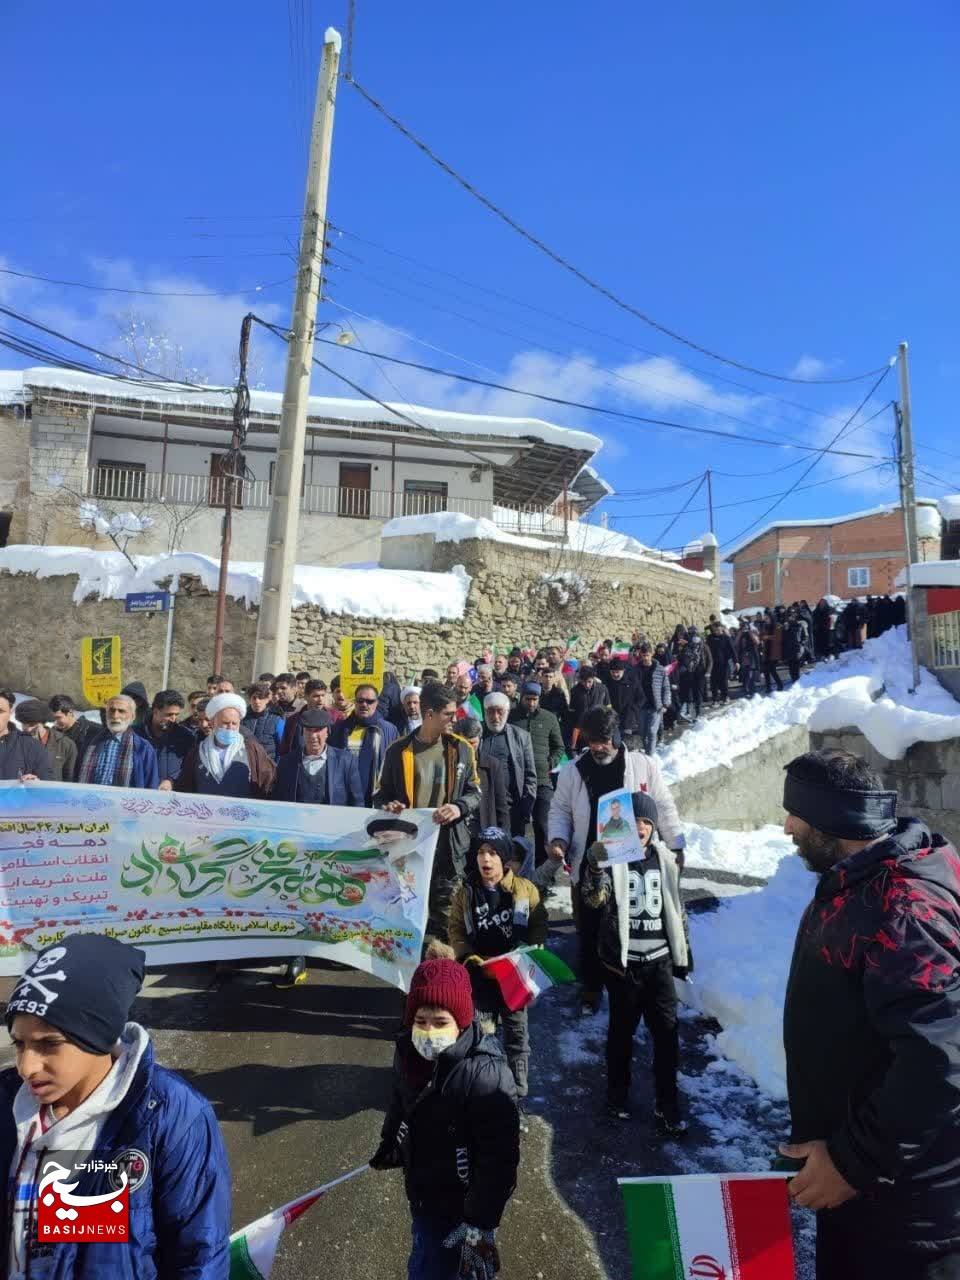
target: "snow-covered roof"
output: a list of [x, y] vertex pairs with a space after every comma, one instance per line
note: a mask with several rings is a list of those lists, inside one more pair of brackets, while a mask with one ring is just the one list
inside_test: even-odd
[[25, 392], [22, 372], [14, 370], [0, 370], [0, 406], [25, 404]]
[[[315, 604], [329, 614], [419, 622], [435, 622], [462, 617], [471, 580], [460, 565], [445, 573], [369, 568], [337, 568], [297, 565], [294, 574], [293, 606]], [[78, 604], [90, 596], [122, 600], [127, 593], [152, 589], [175, 574], [195, 574], [209, 591], [217, 590], [219, 562], [209, 556], [188, 552], [133, 557], [136, 569], [118, 552], [106, 552], [77, 547], [13, 545], [0, 549], [0, 569], [15, 573], [31, 573], [40, 578], [77, 574], [73, 599]], [[260, 603], [263, 563], [230, 561], [226, 593], [249, 607]]]
[[[808, 519], [786, 519], [772, 522], [741, 540], [727, 551], [723, 559], [729, 562], [743, 549], [772, 531], [779, 529], [797, 529], [835, 526], [875, 516], [892, 514], [900, 509], [898, 504], [885, 504], [868, 509], [839, 516]], [[917, 506], [936, 505], [936, 499], [917, 497]]]
[[[911, 581], [913, 586], [960, 586], [960, 559], [941, 561], [930, 561], [911, 565]], [[905, 570], [898, 575], [896, 582], [897, 586], [905, 585]]]
[[[310, 417], [363, 423], [392, 421], [405, 426], [401, 413], [430, 428], [447, 434], [502, 438], [533, 437], [561, 447], [595, 453], [602, 447], [602, 439], [585, 431], [562, 427], [537, 418], [465, 413], [397, 402], [389, 404], [390, 414], [373, 401], [310, 396], [308, 412]], [[7, 396], [29, 396], [34, 389], [62, 391], [87, 397], [189, 408], [224, 410], [232, 407], [233, 388], [214, 387], [194, 389], [176, 384], [123, 380], [57, 368], [30, 368], [22, 371], [0, 371], [0, 392]], [[282, 392], [254, 390], [250, 391], [252, 414], [280, 417]]]
[[960, 494], [952, 494], [941, 497], [938, 501], [938, 507], [941, 517], [946, 521], [960, 521]]
[[661, 553], [624, 534], [582, 521], [570, 521], [566, 541], [551, 541], [508, 533], [486, 518], [475, 518], [453, 512], [439, 512], [417, 516], [398, 517], [386, 523], [381, 531], [381, 538], [432, 534], [437, 542], [459, 542], [470, 539], [493, 541], [524, 548], [556, 552], [558, 548], [575, 553], [587, 553], [601, 556], [655, 563], [678, 572], [709, 579], [711, 573], [684, 569], [675, 553]]
[[576, 496], [581, 498], [589, 505], [588, 510], [607, 497], [614, 494], [615, 490], [607, 481], [603, 479], [593, 467], [588, 464], [583, 467], [574, 480], [572, 489], [569, 496]]

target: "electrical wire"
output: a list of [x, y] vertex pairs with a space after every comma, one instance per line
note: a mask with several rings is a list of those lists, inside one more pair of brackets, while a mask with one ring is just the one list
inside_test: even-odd
[[[829, 453], [838, 455], [884, 461], [879, 455], [847, 450], [837, 450], [830, 447], [822, 448], [784, 439], [775, 440], [722, 431], [716, 429], [646, 416], [546, 394], [427, 365], [378, 352], [361, 351], [348, 347], [340, 347], [344, 351], [353, 351], [359, 355], [368, 355], [387, 362], [474, 385], [478, 385], [553, 404], [632, 422], [683, 431], [727, 440], [737, 444], [752, 444], [770, 447], [798, 449], [810, 453]], [[333, 346], [340, 345], [318, 336], [317, 342]]]
[[[478, 462], [484, 468], [490, 468], [490, 461], [460, 441], [454, 442], [448, 434], [418, 421], [395, 406], [391, 406], [315, 356], [311, 362], [341, 381], [364, 398], [377, 404], [393, 417], [397, 417], [418, 429], [437, 437], [448, 443], [455, 443]], [[288, 333], [276, 326], [254, 315], [253, 320], [285, 341], [289, 341]]]
[[[371, 280], [386, 289], [434, 308], [486, 330], [536, 346], [538, 350], [546, 351], [569, 364], [581, 366], [608, 381], [612, 380], [645, 389], [649, 395], [658, 396], [689, 405], [703, 412], [728, 419], [757, 431], [765, 429], [747, 419], [723, 409], [715, 407], [679, 394], [664, 387], [655, 380], [631, 377], [614, 370], [607, 370], [600, 365], [562, 351], [521, 334], [489, 325], [440, 304], [426, 301], [392, 285], [377, 281], [361, 272], [355, 272], [359, 278]], [[380, 323], [374, 318], [355, 312], [358, 316], [374, 324]], [[803, 424], [786, 423], [790, 426], [798, 426]], [[351, 309], [337, 303], [345, 310]], [[417, 341], [412, 335], [405, 335]]]
[[700, 479], [699, 484], [692, 491], [684, 505], [672, 518], [659, 536], [654, 541], [655, 547], [662, 547], [664, 539], [682, 515], [686, 512], [697, 495], [706, 483], [708, 473], [704, 472]]
[[[126, 368], [136, 370], [158, 385], [175, 386], [219, 394], [233, 395], [233, 389], [188, 382], [183, 380], [165, 378], [156, 372], [135, 364], [127, 359], [104, 351], [79, 341], [11, 309], [0, 304], [0, 314], [94, 355], [101, 359], [105, 359]], [[142, 380], [115, 374], [100, 374], [118, 380], [136, 383]], [[7, 335], [8, 341], [3, 345], [10, 345], [10, 339], [17, 339], [17, 335]], [[31, 345], [31, 339], [20, 339], [26, 345]], [[90, 368], [89, 372], [99, 372]]]
[[881, 373], [866, 395], [850, 415], [846, 422], [823, 449], [817, 451], [817, 455], [792, 486], [787, 490], [760, 516], [749, 524], [733, 538], [728, 540], [725, 545], [737, 544], [751, 530], [767, 518], [785, 498], [797, 490], [802, 482], [819, 463], [826, 454], [832, 451], [834, 446], [845, 433], [888, 375], [896, 362], [895, 357]]
[[786, 383], [817, 385], [841, 385], [860, 381], [879, 374], [881, 369], [873, 369], [854, 376], [836, 379], [813, 379], [775, 373], [752, 366], [714, 351], [672, 329], [623, 299], [530, 232], [460, 174], [390, 112], [352, 76], [345, 80], [381, 115], [435, 164], [516, 233], [565, 270], [616, 306], [668, 337], [719, 362], [754, 375]]
[[[328, 221], [328, 227], [343, 235], [382, 252], [458, 282], [475, 291], [480, 291], [578, 330], [619, 345], [630, 351], [640, 351], [655, 358], [668, 359], [690, 372], [722, 382], [757, 395], [757, 388], [716, 370], [708, 371], [696, 365], [692, 365], [673, 355], [647, 348], [633, 341], [590, 326], [443, 269], [364, 237], [335, 223]], [[762, 392], [764, 396], [787, 406], [829, 421], [842, 422], [842, 415], [832, 414], [770, 392]], [[345, 254], [364, 264], [365, 260], [347, 252], [340, 246], [328, 241], [328, 247]], [[420, 281], [426, 288], [436, 287]]]
[[[781, 493], [769, 493], [722, 503], [714, 503], [714, 511], [732, 509], [792, 493], [843, 482], [871, 472], [876, 473], [877, 464], [872, 465], [804, 485], [799, 485], [795, 488]], [[682, 510], [678, 512], [649, 512], [639, 509], [635, 511], [617, 511], [618, 518], [640, 519], [649, 518], [665, 518], [670, 516], [683, 514]], [[689, 508], [688, 514], [700, 514], [708, 512], [709, 508], [705, 506], [698, 508]], [[891, 458], [883, 465], [895, 467], [895, 460]], [[620, 495], [618, 494], [603, 500], [609, 502], [617, 500]]]
[[98, 292], [118, 293], [127, 295], [182, 298], [229, 297], [245, 294], [262, 292], [293, 280], [296, 276], [288, 276], [267, 284], [220, 292], [159, 291], [108, 286], [52, 278], [38, 274], [24, 272], [8, 268], [0, 268], [0, 274], [66, 287], [76, 288]]

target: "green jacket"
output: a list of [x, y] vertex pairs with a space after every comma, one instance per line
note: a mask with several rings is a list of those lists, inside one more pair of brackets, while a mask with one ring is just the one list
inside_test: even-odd
[[550, 786], [552, 782], [550, 770], [558, 764], [564, 753], [564, 742], [557, 717], [551, 712], [542, 708], [529, 715], [522, 707], [517, 707], [509, 715], [508, 722], [528, 732], [531, 738], [539, 786]]

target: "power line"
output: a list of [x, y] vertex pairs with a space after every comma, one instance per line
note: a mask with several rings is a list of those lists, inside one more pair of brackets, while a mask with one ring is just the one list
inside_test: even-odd
[[[757, 388], [715, 370], [708, 371], [698, 366], [687, 363], [670, 354], [646, 348], [635, 342], [582, 323], [436, 266], [410, 255], [388, 247], [329, 221], [328, 226], [339, 233], [377, 250], [458, 282], [473, 290], [480, 291], [573, 328], [619, 345], [631, 351], [640, 351], [652, 357], [671, 360], [682, 368], [699, 375], [720, 381], [757, 395]], [[805, 413], [831, 421], [842, 422], [841, 415], [831, 414], [796, 401], [766, 392], [761, 392], [766, 397]], [[341, 247], [328, 241], [328, 247], [353, 258], [365, 265], [365, 260], [349, 253]], [[416, 281], [428, 288], [434, 287], [425, 282]]]
[[[363, 351], [341, 346], [342, 351], [353, 351], [359, 355], [366, 355], [391, 363], [474, 385], [482, 386], [549, 403], [642, 424], [656, 426], [724, 439], [736, 444], [752, 444], [770, 447], [798, 449], [810, 453], [828, 453], [844, 456], [884, 461], [879, 455], [847, 450], [838, 450], [828, 447], [824, 449], [787, 440], [775, 440], [721, 431], [716, 429], [646, 416], [546, 394], [427, 365], [378, 352]], [[335, 342], [318, 337], [317, 341], [326, 345], [337, 346]]]
[[529, 243], [575, 277], [619, 308], [672, 339], [715, 360], [753, 375], [788, 383], [818, 385], [841, 385], [855, 382], [877, 375], [881, 370], [875, 369], [850, 377], [835, 379], [813, 379], [773, 373], [719, 354], [672, 329], [638, 309], [575, 265], [526, 229], [454, 169], [389, 111], [351, 76], [346, 79], [368, 103], [432, 161], [489, 210]]
[[66, 287], [77, 288], [91, 291], [117, 293], [128, 295], [180, 298], [228, 297], [251, 293], [259, 293], [290, 281], [296, 277], [289, 276], [266, 284], [220, 292], [158, 291], [117, 287], [57, 279], [7, 268], [0, 268], [0, 274]]
[[[0, 313], [20, 323], [31, 327], [96, 356], [127, 368], [136, 370], [159, 385], [174, 386], [213, 393], [233, 395], [232, 389], [193, 383], [182, 380], [165, 378], [160, 374], [140, 366], [125, 358], [100, 350], [42, 324], [5, 306], [0, 306]], [[143, 380], [102, 372], [88, 367], [85, 371], [135, 384]], [[23, 339], [12, 333], [3, 345], [11, 346], [11, 341], [18, 341], [25, 346], [33, 346], [39, 352], [42, 348], [31, 339]], [[54, 351], [54, 364], [60, 359]]]
[[861, 402], [853, 411], [846, 422], [832, 438], [827, 446], [817, 451], [817, 455], [792, 486], [787, 490], [760, 516], [749, 524], [734, 537], [726, 541], [727, 546], [739, 542], [744, 535], [761, 522], [787, 497], [798, 489], [803, 480], [809, 475], [827, 453], [832, 452], [833, 448], [875, 393], [896, 362], [895, 358], [890, 361]]
[[692, 491], [684, 505], [672, 518], [662, 532], [654, 541], [654, 545], [658, 547], [662, 547], [664, 539], [679, 519], [687, 510], [692, 502], [703, 487], [707, 480], [706, 472], [701, 477], [698, 485]]
[[[454, 443], [448, 435], [441, 431], [416, 420], [395, 406], [391, 406], [374, 395], [335, 369], [313, 356], [311, 362], [341, 381], [364, 398], [376, 403], [390, 415], [397, 417], [418, 429], [442, 439], [448, 443]], [[289, 335], [278, 327], [254, 315], [253, 320], [285, 341], [289, 341]], [[467, 445], [457, 440], [456, 444], [486, 469], [491, 465], [489, 460], [473, 450]], [[325, 341], [317, 337], [316, 341]]]
[[[672, 391], [651, 379], [635, 378], [558, 350], [537, 339], [486, 324], [443, 305], [427, 301], [427, 305], [489, 331], [527, 343], [535, 344], [538, 350], [549, 352], [567, 363], [581, 366], [609, 381], [613, 380], [646, 389], [648, 393], [689, 405], [706, 413], [723, 417], [756, 430], [764, 429], [753, 422], [727, 410], [714, 407]], [[382, 282], [361, 272], [354, 272], [357, 277], [368, 280], [400, 295], [421, 302], [425, 301], [393, 285]], [[380, 323], [374, 318], [363, 316], [370, 323]], [[802, 425], [788, 422], [788, 426]], [[417, 341], [412, 335], [405, 335]]]
[[[842, 482], [877, 470], [876, 463], [872, 465], [804, 485], [799, 485], [782, 493], [770, 493], [747, 498], [714, 504], [714, 510], [723, 510], [749, 505], [769, 499]], [[676, 512], [650, 512], [639, 509], [635, 511], [617, 511], [618, 518], [640, 519], [647, 518], [661, 518], [683, 514], [683, 510]], [[707, 507], [689, 509], [688, 514], [702, 514], [708, 511]], [[616, 501], [620, 494], [604, 499], [608, 502]], [[892, 467], [895, 463], [892, 457], [884, 464]]]

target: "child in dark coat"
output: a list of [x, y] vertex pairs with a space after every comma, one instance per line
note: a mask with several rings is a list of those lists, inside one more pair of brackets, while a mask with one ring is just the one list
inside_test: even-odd
[[457, 1280], [461, 1275], [490, 1280], [500, 1271], [495, 1232], [515, 1187], [519, 1156], [519, 1125], [514, 1082], [498, 1040], [484, 1034], [474, 1016], [470, 977], [442, 943], [434, 943], [413, 977], [405, 1011], [406, 1029], [399, 1035], [394, 1060], [392, 1097], [382, 1130], [380, 1146], [370, 1161], [372, 1169], [403, 1168], [412, 1217], [412, 1250], [408, 1265], [408, 1280]]

